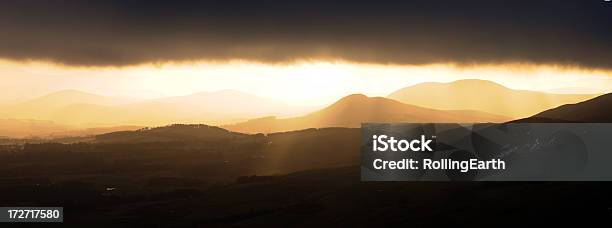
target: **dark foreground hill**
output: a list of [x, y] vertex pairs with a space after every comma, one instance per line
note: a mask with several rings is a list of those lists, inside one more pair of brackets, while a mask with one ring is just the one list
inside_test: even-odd
[[109, 179], [128, 179], [135, 177], [143, 181], [160, 176], [197, 178], [209, 182], [230, 181], [240, 176], [282, 174], [301, 170], [338, 167], [357, 164], [359, 156], [360, 136], [359, 129], [338, 128], [312, 129], [266, 135], [260, 134], [252, 135], [233, 132], [221, 128], [204, 125], [172, 125], [164, 127], [110, 133], [96, 136], [95, 140], [89, 140], [85, 142], [68, 144], [60, 143], [34, 143], [22, 145], [6, 145], [0, 148], [0, 156], [6, 163], [0, 169], [0, 178], [45, 178], [50, 179], [61, 178], [65, 175], [76, 177], [84, 176], [110, 175]]
[[[359, 171], [361, 135], [359, 129], [341, 128], [311, 129], [265, 135], [250, 135], [231, 132], [219, 128], [197, 125], [178, 125], [155, 129], [108, 134], [98, 142], [66, 144], [52, 143], [0, 146], [0, 204], [14, 206], [63, 206], [65, 211], [64, 226], [84, 227], [135, 226], [209, 227], [222, 226], [366, 226], [487, 225], [563, 225], [588, 222], [609, 225], [612, 205], [611, 185], [607, 183], [494, 183], [472, 182], [439, 183], [425, 182], [360, 182]], [[183, 140], [185, 133], [197, 135], [191, 140]], [[136, 141], [121, 140], [122, 136]]]
[[612, 185], [604, 182], [578, 183], [556, 182], [548, 183], [526, 182], [522, 183], [444, 182], [360, 182], [358, 167], [349, 167], [306, 171], [276, 176], [251, 176], [238, 178], [235, 182], [211, 186], [202, 183], [196, 178], [156, 178], [141, 186], [141, 190], [128, 194], [121, 194], [121, 185], [114, 185], [115, 189], [97, 187], [94, 180], [74, 181], [33, 185], [22, 184], [9, 186], [2, 184], [0, 201], [3, 205], [42, 206], [63, 206], [65, 210], [64, 226], [97, 227], [119, 226], [132, 227], [138, 226], [207, 227], [236, 226], [312, 227], [317, 226], [456, 226], [489, 226], [493, 224], [501, 226], [542, 225], [593, 224], [610, 225], [612, 199], [609, 194]]
[[528, 118], [515, 121], [517, 122], [577, 122], [600, 123], [607, 123], [612, 122], [612, 94], [605, 94], [589, 100], [573, 104], [568, 104], [544, 111]]
[[200, 124], [196, 125], [180, 124], [176, 124], [163, 127], [145, 128], [134, 131], [120, 131], [98, 135], [95, 138], [98, 143], [132, 143], [155, 142], [179, 142], [186, 141], [190, 142], [203, 140], [208, 141], [224, 140], [245, 139], [249, 137], [249, 135], [240, 133], [232, 132], [222, 128]]

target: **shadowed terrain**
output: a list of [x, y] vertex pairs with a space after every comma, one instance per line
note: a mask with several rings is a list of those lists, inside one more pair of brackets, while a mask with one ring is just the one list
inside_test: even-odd
[[537, 114], [529, 118], [524, 119], [524, 121], [531, 121], [544, 120], [564, 122], [579, 122], [602, 123], [612, 122], [612, 94], [605, 94], [589, 100], [573, 104], [566, 104], [553, 109], [547, 110]]
[[[590, 222], [608, 224], [612, 215], [612, 185], [605, 182], [443, 182], [361, 182], [359, 172], [361, 131], [356, 128], [333, 128], [313, 129], [267, 134], [246, 134], [206, 125], [178, 125], [115, 132], [89, 137], [72, 139], [71, 143], [49, 141], [5, 140], [13, 143], [0, 145], [0, 161], [4, 164], [0, 169], [0, 204], [15, 206], [63, 206], [65, 210], [65, 224], [76, 226], [108, 226], [119, 222], [126, 226], [175, 226], [179, 227], [268, 225], [287, 226], [354, 225], [358, 226], [403, 225], [455, 225], [459, 223], [471, 225], [524, 225], [527, 220], [531, 224], [562, 225]], [[566, 109], [574, 116], [601, 121], [606, 114], [612, 114], [605, 105], [609, 94], [579, 104], [564, 106], [545, 112], [555, 113], [554, 118], [562, 117]], [[574, 107], [592, 107], [600, 109], [597, 115], [576, 111]], [[373, 98], [357, 97], [356, 99], [368, 100]], [[344, 109], [337, 107], [324, 110]]]
[[554, 183], [412, 182], [361, 182], [359, 175], [360, 130], [341, 128], [313, 129], [264, 135], [251, 135], [231, 132], [220, 128], [203, 125], [173, 125], [165, 127], [112, 133], [98, 136], [88, 142], [68, 144], [52, 143], [24, 144], [1, 147], [0, 159], [5, 165], [0, 168], [0, 204], [15, 206], [63, 206], [65, 210], [65, 225], [102, 227], [120, 223], [125, 226], [174, 226], [178, 227], [267, 225], [282, 226], [348, 225], [365, 226], [396, 225], [457, 225], [524, 224], [525, 220], [516, 220], [517, 216], [529, 220], [530, 224], [564, 224], [588, 221], [610, 224], [612, 197], [608, 194], [612, 186], [606, 183]]

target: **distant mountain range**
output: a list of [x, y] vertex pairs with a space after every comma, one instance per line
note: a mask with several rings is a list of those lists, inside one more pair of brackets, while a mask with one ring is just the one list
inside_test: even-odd
[[449, 123], [462, 122], [468, 123], [475, 122], [503, 122], [511, 119], [508, 117], [478, 111], [464, 110], [451, 110], [443, 111], [416, 106], [381, 97], [369, 97], [359, 94], [353, 94], [345, 97], [333, 104], [319, 111], [308, 114], [304, 116], [292, 118], [280, 119], [273, 117], [260, 118], [237, 124], [222, 126], [225, 128], [233, 131], [254, 133], [286, 131], [310, 128], [337, 127], [360, 127], [361, 123], [366, 122], [451, 122]]
[[481, 111], [507, 116], [513, 118], [525, 118], [551, 108], [566, 104], [579, 102], [593, 98], [601, 94], [556, 94], [523, 90], [513, 90], [493, 82], [484, 80], [469, 79], [467, 80], [460, 80], [448, 83], [427, 82], [404, 88], [394, 92], [386, 97], [405, 103], [434, 109], [445, 110], [465, 109]]
[[[506, 117], [475, 111], [443, 111], [423, 108], [380, 97], [367, 97], [358, 93], [344, 98], [324, 109], [301, 117], [279, 119], [272, 117], [260, 118], [232, 125], [226, 125], [221, 128], [204, 125], [183, 125], [179, 124], [163, 127], [142, 129], [137, 126], [121, 126], [109, 128], [95, 128], [80, 130], [76, 130], [48, 121], [0, 119], [0, 136], [21, 137], [47, 135], [63, 136], [94, 135], [97, 142], [111, 142], [115, 143], [142, 142], [186, 141], [198, 141], [212, 139], [239, 139], [247, 136], [236, 132], [251, 133], [262, 133], [279, 132], [311, 128], [344, 127], [358, 128], [362, 122], [504, 122], [510, 120]], [[586, 101], [573, 104], [569, 104], [545, 111], [528, 118], [518, 119], [511, 122], [588, 122], [593, 123], [612, 122], [612, 94], [606, 94]], [[31, 131], [36, 131], [38, 135], [33, 135]]]
[[124, 98], [110, 97], [97, 95], [74, 90], [64, 90], [22, 102], [4, 106], [0, 111], [0, 118], [32, 119], [45, 120], [52, 120], [49, 115], [53, 115], [56, 110], [75, 104], [109, 105], [115, 105], [126, 104], [134, 100]]
[[[115, 130], [130, 130], [146, 126], [158, 126], [179, 123], [203, 123], [222, 126], [233, 131], [249, 133], [290, 131], [311, 128], [338, 127], [359, 127], [362, 122], [467, 122], [504, 122], [531, 116], [529, 121], [549, 121], [606, 122], [610, 121], [607, 109], [612, 106], [609, 95], [604, 95], [592, 100], [584, 101], [597, 95], [555, 94], [509, 89], [493, 82], [480, 80], [462, 80], [449, 83], [424, 83], [402, 89], [390, 94], [388, 98], [378, 97], [368, 97], [358, 94], [346, 96], [333, 104], [318, 111], [311, 107], [297, 107], [273, 100], [231, 90], [225, 90], [214, 92], [202, 92], [189, 95], [147, 100], [138, 100], [126, 98], [103, 96], [72, 90], [66, 90], [18, 103], [0, 107], [0, 135], [15, 137], [36, 136], [94, 134], [109, 132], [110, 127], [121, 126]], [[574, 105], [565, 105], [578, 102], [582, 102]], [[559, 108], [545, 111], [558, 106]]]
[[5, 106], [0, 109], [0, 118], [48, 120], [58, 124], [82, 127], [93, 127], [123, 125], [127, 124], [153, 126], [175, 123], [198, 123], [219, 124], [244, 120], [266, 115], [285, 116], [296, 115], [310, 111], [311, 107], [297, 107], [288, 105], [284, 103], [236, 91], [228, 90], [213, 92], [201, 92], [190, 95], [140, 101], [129, 99], [103, 96], [72, 90], [67, 90], [54, 93], [24, 102]]

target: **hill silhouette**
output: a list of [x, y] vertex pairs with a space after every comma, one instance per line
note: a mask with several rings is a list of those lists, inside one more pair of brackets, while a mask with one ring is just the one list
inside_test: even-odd
[[468, 79], [447, 83], [427, 82], [404, 88], [394, 92], [386, 97], [405, 103], [430, 108], [443, 110], [462, 109], [475, 110], [507, 116], [514, 118], [523, 118], [560, 105], [579, 102], [595, 97], [598, 94], [554, 94], [541, 92], [522, 90], [514, 90], [490, 81], [484, 80]]
[[[270, 175], [310, 169], [339, 167], [359, 164], [360, 130], [353, 128], [336, 128], [314, 129], [268, 134], [246, 134], [229, 131], [218, 127], [203, 125], [174, 124], [168, 126], [153, 128], [145, 128], [133, 131], [120, 131], [88, 137], [67, 140], [21, 141], [4, 138], [5, 143], [21, 143], [21, 146], [12, 145], [6, 146], [0, 145], [0, 159], [11, 159], [16, 162], [4, 167], [0, 178], [5, 177], [29, 177], [73, 175], [81, 175], [89, 173], [112, 174], [124, 173], [113, 177], [114, 181], [108, 182], [114, 185], [124, 181], [129, 176], [131, 180], [142, 180], [162, 176], [187, 177], [210, 181], [230, 181], [240, 176], [259, 175]], [[24, 163], [39, 162], [41, 168], [31, 172], [24, 172]], [[15, 151], [18, 158], [10, 158]], [[129, 181], [125, 184], [134, 185], [133, 181]]]
[[[196, 136], [195, 141], [171, 142], [137, 142], [129, 144], [125, 142], [50, 143], [0, 146], [0, 160], [5, 161], [0, 173], [0, 201], [9, 205], [60, 205], [71, 210], [71, 219], [64, 222], [74, 226], [89, 226], [93, 223], [112, 226], [114, 221], [121, 221], [128, 226], [246, 226], [329, 225], [329, 221], [344, 225], [392, 226], [407, 220], [412, 224], [428, 224], [445, 225], [456, 224], [458, 219], [465, 223], [488, 225], [508, 220], [508, 211], [518, 216], [536, 216], [546, 222], [568, 222], [553, 219], [561, 216], [572, 218], [577, 222], [601, 218], [602, 222], [608, 221], [607, 209], [611, 186], [600, 182], [552, 182], [548, 183], [528, 182], [364, 182], [360, 180], [360, 165], [361, 133], [359, 129], [336, 128], [314, 129], [246, 137], [263, 137], [268, 139], [244, 143], [240, 141], [222, 139], [244, 134], [231, 133], [215, 127], [188, 125], [174, 125], [165, 127], [123, 133], [127, 135], [152, 137], [160, 134], [173, 140], [182, 138], [184, 133], [202, 135], [202, 139], [219, 136], [221, 140], [200, 142]], [[177, 217], [169, 220], [166, 215], [170, 214]]]
[[612, 122], [612, 92], [589, 100], [573, 104], [566, 104], [553, 109], [547, 110], [525, 119], [518, 120], [515, 122], [580, 122], [603, 123]]
[[353, 94], [343, 98], [331, 105], [321, 110], [304, 116], [292, 118], [280, 119], [273, 117], [268, 117], [251, 120], [245, 122], [232, 125], [222, 126], [233, 131], [254, 133], [261, 132], [274, 132], [295, 130], [309, 128], [338, 127], [350, 127], [355, 128], [360, 126], [362, 122], [479, 122], [502, 122], [510, 119], [503, 116], [476, 111], [464, 110], [451, 110], [445, 111], [430, 109], [402, 103], [397, 101], [381, 97], [370, 97], [360, 94]]
[[162, 142], [207, 141], [230, 140], [245, 138], [249, 137], [249, 135], [240, 133], [232, 132], [222, 128], [200, 124], [174, 124], [169, 126], [150, 128], [144, 128], [133, 131], [120, 131], [97, 135], [96, 136], [96, 142], [101, 143], [132, 143], [155, 142]]

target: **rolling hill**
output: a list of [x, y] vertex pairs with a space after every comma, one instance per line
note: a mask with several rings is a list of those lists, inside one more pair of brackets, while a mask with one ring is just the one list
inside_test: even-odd
[[612, 93], [608, 94], [605, 94], [589, 100], [573, 104], [566, 104], [556, 108], [544, 111], [528, 118], [515, 121], [518, 122], [579, 122], [602, 123], [607, 123], [612, 122]]
[[514, 118], [522, 118], [531, 116], [545, 110], [565, 104], [583, 101], [597, 96], [597, 94], [555, 94], [523, 90], [516, 90], [510, 89], [490, 81], [470, 79], [468, 80], [460, 80], [448, 83], [437, 83], [433, 82], [423, 83], [401, 89], [390, 94], [386, 97], [405, 103], [435, 109], [444, 110], [465, 109], [482, 111], [507, 116]]
[[22, 103], [22, 105], [26, 105], [49, 108], [50, 107], [57, 107], [66, 106], [66, 105], [83, 103], [99, 105], [114, 105], [125, 104], [133, 101], [132, 99], [104, 96], [94, 94], [80, 91], [76, 90], [65, 90], [53, 93]]
[[331, 105], [321, 110], [304, 116], [292, 118], [280, 119], [273, 117], [266, 117], [232, 125], [225, 125], [224, 128], [234, 131], [251, 133], [287, 131], [310, 128], [335, 127], [360, 127], [361, 123], [366, 122], [481, 122], [501, 122], [509, 120], [508, 117], [476, 111], [466, 110], [453, 110], [445, 111], [430, 109], [402, 103], [394, 100], [380, 97], [369, 97], [359, 94], [353, 94], [343, 98]]
[[297, 107], [273, 100], [231, 90], [225, 90], [214, 92], [201, 92], [189, 95], [137, 101], [132, 99], [102, 96], [73, 90], [65, 90], [2, 108], [0, 112], [0, 118], [29, 119], [52, 121], [58, 124], [74, 126], [80, 128], [103, 127], [122, 125], [135, 125], [156, 126], [177, 123], [196, 123], [223, 124], [240, 121], [267, 115], [284, 116], [293, 116], [311, 111], [311, 107]]
[[217, 127], [199, 124], [199, 125], [175, 124], [167, 126], [152, 128], [145, 128], [133, 131], [118, 131], [104, 134], [96, 135], [96, 142], [109, 143], [131, 143], [154, 142], [183, 142], [188, 141], [190, 142], [197, 141], [201, 142], [206, 141], [230, 140], [250, 137], [249, 135], [233, 132]]
[[33, 99], [3, 107], [0, 113], [0, 118], [30, 119], [47, 120], [54, 121], [50, 117], [54, 112], [67, 106], [80, 104], [101, 105], [105, 106], [126, 104], [131, 102], [134, 100], [125, 98], [103, 96], [74, 90], [63, 90]]

